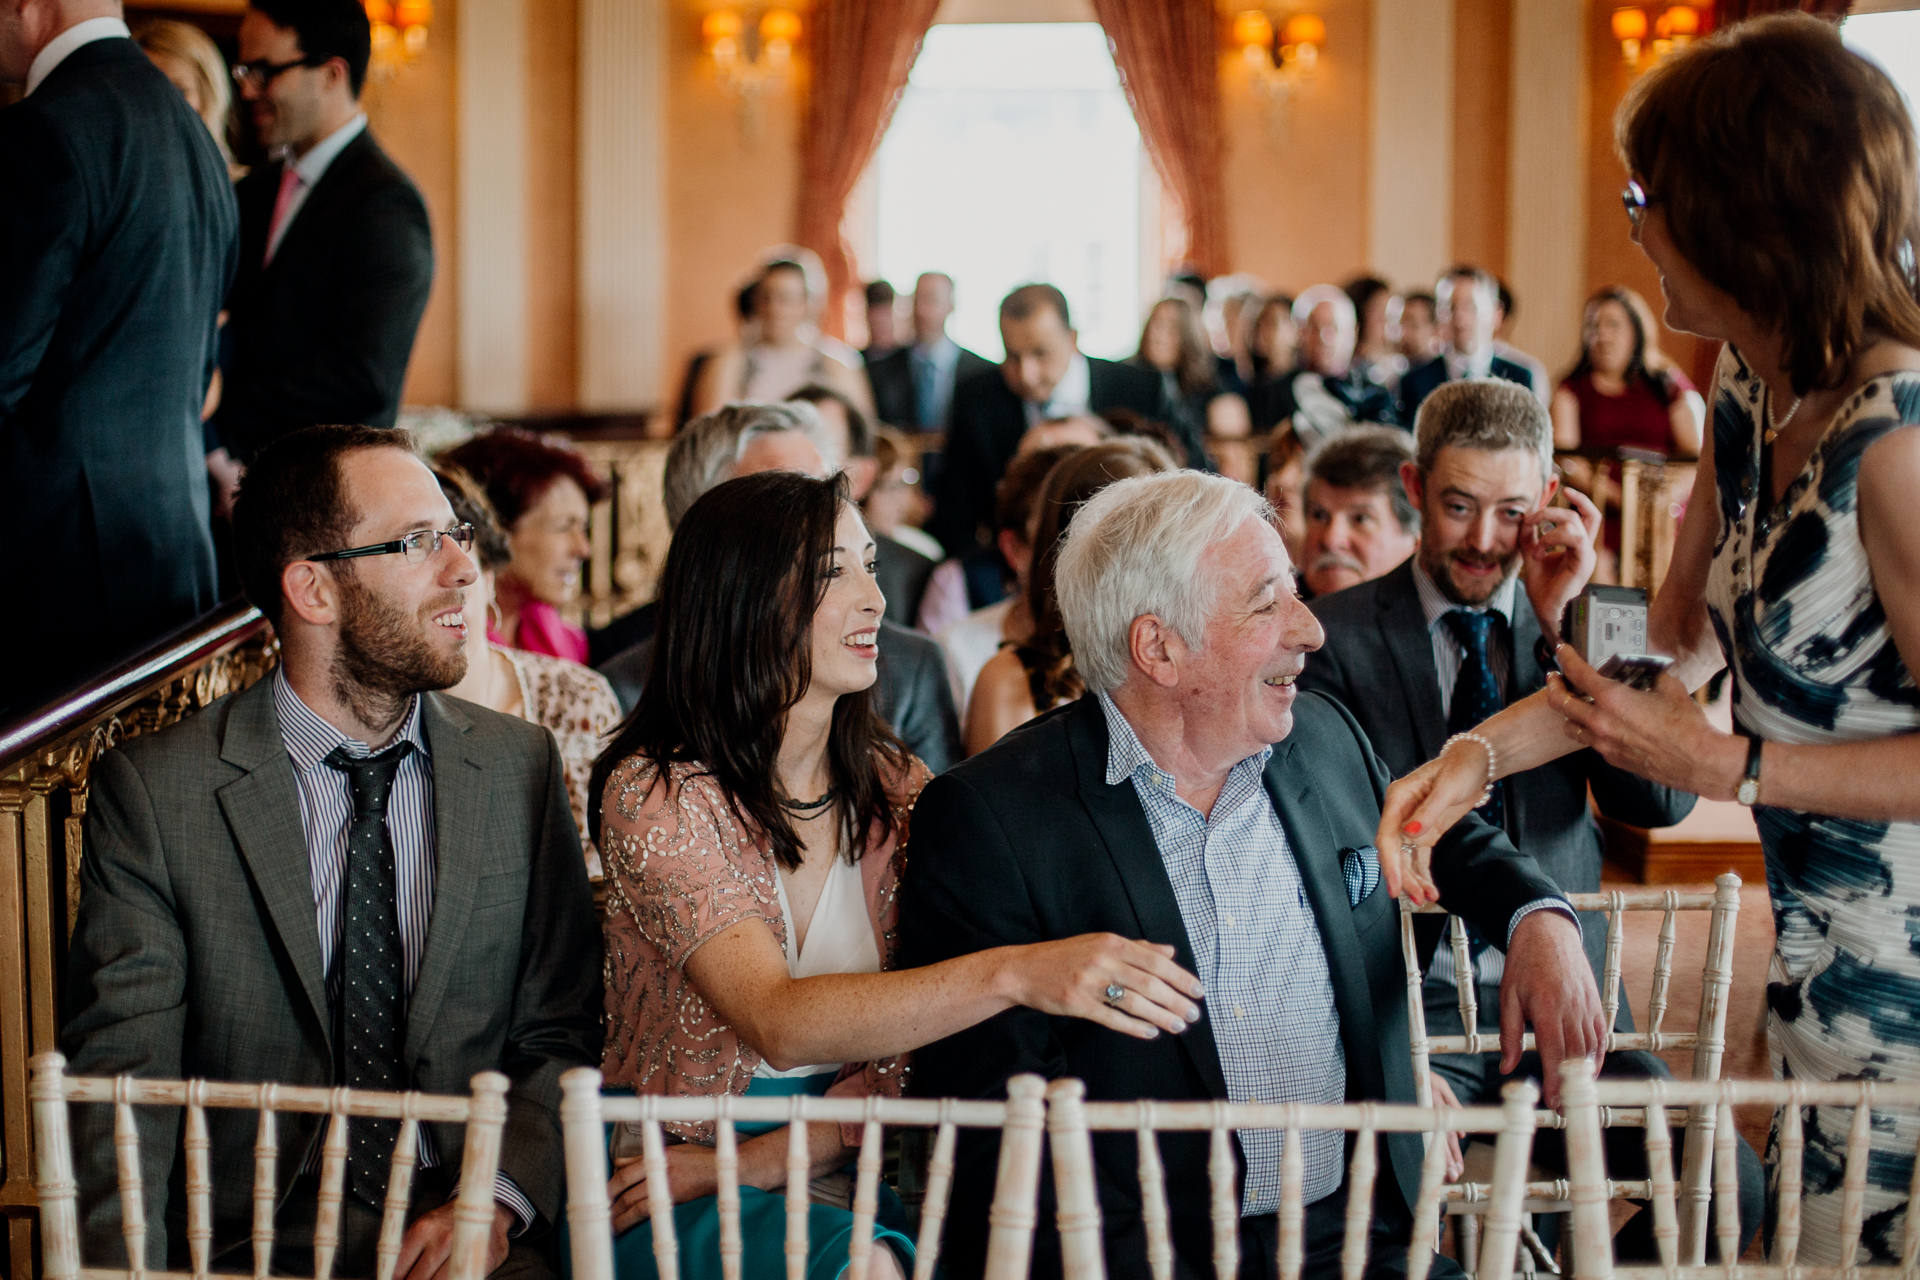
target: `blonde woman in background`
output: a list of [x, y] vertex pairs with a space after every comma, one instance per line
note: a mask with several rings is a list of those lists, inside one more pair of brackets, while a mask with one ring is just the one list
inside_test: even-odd
[[140, 24], [134, 36], [146, 55], [177, 89], [205, 124], [227, 164], [230, 178], [236, 181], [246, 173], [246, 167], [236, 164], [229, 147], [228, 136], [231, 105], [230, 74], [227, 63], [213, 40], [197, 26], [174, 20], [156, 19]]

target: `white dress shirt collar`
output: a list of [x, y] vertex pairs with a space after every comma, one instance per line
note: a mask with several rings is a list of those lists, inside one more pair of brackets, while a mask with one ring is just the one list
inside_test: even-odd
[[1076, 350], [1065, 373], [1046, 402], [1025, 402], [1027, 421], [1031, 425], [1090, 412], [1090, 364], [1084, 355]]
[[131, 37], [129, 27], [121, 18], [99, 17], [82, 21], [60, 33], [44, 47], [31, 63], [25, 83], [25, 95], [31, 95], [53, 70], [73, 52], [85, 45], [102, 39]]
[[1477, 352], [1461, 353], [1451, 347], [1447, 348], [1445, 355], [1446, 365], [1450, 382], [1469, 378], [1482, 378], [1490, 376], [1494, 350], [1489, 346]]
[[1446, 596], [1421, 564], [1416, 553], [1412, 565], [1417, 594], [1427, 623], [1430, 629], [1440, 624], [1440, 620], [1453, 609], [1466, 609], [1470, 611], [1492, 611], [1498, 613], [1511, 627], [1518, 583], [1517, 577], [1510, 577], [1498, 588], [1485, 604], [1477, 606], [1457, 604]]
[[312, 189], [341, 152], [367, 128], [367, 116], [362, 112], [314, 145], [305, 155], [295, 160], [290, 149], [283, 149], [280, 157], [284, 163], [290, 163], [306, 188]]

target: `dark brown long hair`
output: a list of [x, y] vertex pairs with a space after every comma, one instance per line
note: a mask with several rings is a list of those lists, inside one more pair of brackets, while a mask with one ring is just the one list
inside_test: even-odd
[[1142, 367], [1154, 368], [1146, 355], [1146, 331], [1151, 325], [1153, 317], [1162, 307], [1172, 307], [1176, 318], [1178, 345], [1174, 373], [1181, 392], [1187, 395], [1201, 393], [1213, 387], [1216, 382], [1213, 356], [1198, 311], [1188, 300], [1182, 297], [1170, 296], [1159, 299], [1149, 311], [1137, 352], [1132, 362]]
[[[624, 761], [638, 754], [664, 775], [672, 764], [694, 762], [717, 782], [743, 825], [766, 841], [778, 865], [791, 871], [801, 863], [801, 845], [782, 801], [787, 799], [775, 767], [788, 716], [811, 685], [811, 631], [814, 615], [825, 593], [839, 514], [852, 501], [844, 472], [826, 481], [777, 470], [719, 484], [691, 505], [676, 528], [663, 570], [651, 664], [641, 700], [593, 769], [589, 803], [590, 835], [599, 842], [607, 780]], [[835, 704], [826, 755], [847, 857], [857, 861], [870, 833], [882, 840], [894, 830], [885, 780], [905, 770], [907, 750], [874, 710], [873, 689], [841, 696]]]
[[1882, 69], [1844, 47], [1834, 26], [1802, 13], [1784, 13], [1738, 23], [1667, 59], [1630, 89], [1615, 118], [1616, 151], [1663, 214], [1678, 252], [1751, 317], [1778, 335], [1795, 394], [1837, 386], [1873, 332], [1920, 347], [1920, 301], [1916, 300], [1914, 253], [1920, 245], [1920, 195], [1914, 178], [1920, 155], [1901, 93]]
[[[1622, 380], [1628, 387], [1637, 382], [1644, 383], [1663, 399], [1671, 399], [1672, 383], [1670, 376], [1673, 363], [1658, 346], [1658, 330], [1649, 304], [1638, 292], [1623, 286], [1609, 286], [1589, 295], [1582, 314], [1595, 313], [1600, 305], [1609, 302], [1619, 305], [1626, 313], [1635, 336], [1634, 348]], [[1593, 368], [1591, 350], [1583, 335], [1581, 355], [1564, 379], [1569, 381], [1591, 373]]]
[[1027, 603], [1034, 628], [1030, 640], [1022, 647], [1037, 712], [1044, 712], [1062, 698], [1079, 697], [1085, 684], [1073, 666], [1071, 647], [1054, 589], [1055, 570], [1062, 538], [1076, 513], [1092, 497], [1117, 480], [1177, 469], [1173, 457], [1160, 444], [1144, 437], [1127, 437], [1075, 451], [1055, 466], [1046, 479], [1035, 504], [1032, 566], [1028, 574]]

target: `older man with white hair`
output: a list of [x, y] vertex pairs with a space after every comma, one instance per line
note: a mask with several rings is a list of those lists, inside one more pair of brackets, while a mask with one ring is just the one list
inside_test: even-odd
[[[1293, 591], [1292, 567], [1265, 500], [1237, 482], [1187, 471], [1120, 481], [1089, 502], [1076, 519], [1055, 571], [1060, 606], [1087, 693], [934, 780], [921, 795], [901, 899], [902, 962], [912, 966], [991, 947], [1106, 930], [1155, 942], [1205, 983], [1205, 1012], [1183, 1034], [1143, 1040], [1026, 1010], [1008, 1012], [916, 1055], [914, 1087], [927, 1095], [998, 1096], [1014, 1073], [1081, 1077], [1091, 1098], [1318, 1102], [1414, 1098], [1396, 912], [1380, 882], [1374, 839], [1388, 775], [1352, 717], [1334, 702], [1294, 685], [1323, 631]], [[1502, 1040], [1517, 1061], [1522, 1026], [1533, 1023], [1552, 1090], [1560, 1057], [1599, 1053], [1605, 1027], [1577, 925], [1556, 887], [1495, 828], [1476, 820], [1450, 831], [1434, 861], [1443, 901], [1507, 951]], [[1237, 1136], [1243, 1278], [1275, 1275], [1281, 1143], [1276, 1131], [1243, 1131]], [[1205, 1274], [1211, 1262], [1206, 1135], [1168, 1135], [1161, 1141], [1178, 1274]], [[1094, 1137], [1109, 1275], [1148, 1275], [1132, 1135]], [[1344, 1213], [1342, 1138], [1320, 1132], [1304, 1139], [1307, 1276], [1332, 1276], [1338, 1269]], [[997, 1136], [961, 1139], [944, 1262], [956, 1277], [981, 1274]], [[1423, 1147], [1413, 1135], [1385, 1139], [1368, 1276], [1401, 1275]], [[1042, 1227], [1033, 1274], [1059, 1275], [1058, 1238]], [[1140, 997], [1116, 988], [1110, 1003], [1127, 1013]], [[1437, 1256], [1431, 1274], [1458, 1274]]]
[[1300, 368], [1264, 392], [1272, 398], [1263, 417], [1280, 424], [1290, 424], [1298, 438], [1310, 449], [1358, 423], [1401, 424], [1394, 395], [1352, 365], [1357, 335], [1357, 314], [1350, 296], [1340, 287], [1323, 283], [1304, 290], [1294, 301], [1293, 316], [1299, 336]]

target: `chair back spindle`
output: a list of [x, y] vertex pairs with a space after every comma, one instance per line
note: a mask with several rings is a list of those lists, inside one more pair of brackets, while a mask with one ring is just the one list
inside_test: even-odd
[[1064, 1280], [1103, 1280], [1105, 1273], [1101, 1233], [1101, 1217], [1097, 1201], [1091, 1145], [1083, 1110], [1085, 1086], [1079, 1079], [1065, 1078], [1053, 1081], [1047, 1090], [1047, 1119], [1058, 1206], [1058, 1222]]

